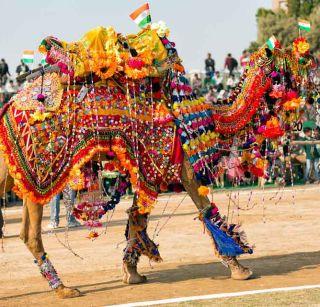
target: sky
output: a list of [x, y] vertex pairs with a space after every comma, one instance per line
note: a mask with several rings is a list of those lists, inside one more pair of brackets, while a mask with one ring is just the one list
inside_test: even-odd
[[[76, 41], [88, 30], [97, 26], [113, 26], [117, 32], [126, 33], [136, 33], [139, 29], [135, 23], [129, 18], [129, 14], [141, 5], [147, 1], [140, 0], [14, 0], [0, 0], [0, 58], [5, 58], [9, 65], [10, 71], [14, 72], [24, 50], [36, 50], [42, 39], [47, 36], [51, 35], [66, 41]], [[251, 41], [255, 40], [257, 34], [255, 14], [259, 7], [271, 8], [272, 0], [149, 0], [152, 20], [154, 22], [161, 20], [165, 21], [170, 29], [171, 33], [169, 38], [176, 43], [177, 50], [187, 70], [204, 69], [204, 59], [209, 51], [215, 60], [217, 68], [222, 68], [225, 56], [229, 53], [238, 58]]]

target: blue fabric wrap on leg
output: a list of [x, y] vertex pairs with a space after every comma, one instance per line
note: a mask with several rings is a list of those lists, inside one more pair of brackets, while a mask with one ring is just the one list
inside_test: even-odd
[[204, 220], [206, 227], [209, 231], [212, 237], [216, 244], [216, 247], [220, 255], [228, 256], [231, 257], [240, 255], [244, 253], [244, 250], [229, 236], [227, 234], [211, 223], [210, 219], [206, 218], [204, 218]]

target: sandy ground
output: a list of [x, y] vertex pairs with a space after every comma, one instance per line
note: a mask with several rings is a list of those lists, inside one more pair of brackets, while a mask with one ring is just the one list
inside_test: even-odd
[[320, 289], [314, 289], [312, 290], [294, 291], [277, 293], [273, 293], [253, 295], [237, 297], [229, 298], [223, 298], [208, 300], [203, 300], [181, 303], [166, 304], [169, 307], [174, 307], [176, 306], [183, 307], [198, 306], [196, 307], [205, 306], [237, 306], [254, 307], [259, 306], [268, 307], [299, 306], [320, 306], [316, 303], [320, 300]]
[[[14, 207], [6, 210], [6, 238], [4, 242], [4, 252], [0, 252], [0, 306], [77, 306], [100, 306], [148, 300], [155, 300], [167, 298], [280, 287], [316, 284], [320, 284], [320, 253], [319, 249], [320, 219], [320, 186], [310, 185], [294, 189], [276, 190], [255, 191], [252, 196], [250, 191], [232, 192], [229, 210], [229, 217], [242, 223], [250, 243], [255, 244], [255, 253], [241, 258], [243, 264], [252, 268], [255, 273], [254, 279], [246, 281], [234, 281], [229, 278], [228, 270], [214, 257], [210, 239], [203, 231], [203, 226], [199, 221], [194, 219], [197, 215], [195, 207], [188, 196], [184, 200], [185, 194], [165, 195], [159, 198], [159, 203], [152, 213], [149, 229], [150, 237], [154, 235], [156, 227], [162, 229], [155, 240], [160, 244], [160, 252], [165, 262], [150, 265], [147, 259], [142, 259], [139, 270], [148, 277], [149, 282], [142, 285], [124, 285], [121, 280], [121, 259], [126, 219], [125, 209], [130, 205], [130, 200], [122, 201], [108, 225], [106, 233], [93, 242], [87, 239], [88, 230], [83, 227], [70, 230], [66, 235], [65, 228], [58, 229], [55, 234], [46, 230], [49, 212], [46, 207], [43, 225], [43, 238], [46, 250], [65, 284], [80, 289], [84, 296], [67, 300], [58, 300], [40, 275], [32, 257], [18, 237], [20, 222], [20, 207]], [[214, 193], [214, 200], [219, 206], [221, 212], [227, 214], [229, 201], [228, 192]], [[57, 240], [68, 243], [83, 259], [76, 257]], [[175, 214], [170, 218], [173, 210], [181, 203]], [[233, 209], [238, 202], [242, 210]], [[62, 216], [62, 227], [66, 219]], [[164, 214], [162, 209], [168, 204]]]

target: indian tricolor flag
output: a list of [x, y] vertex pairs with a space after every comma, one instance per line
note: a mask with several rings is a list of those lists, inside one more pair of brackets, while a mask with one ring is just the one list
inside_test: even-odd
[[270, 37], [267, 41], [268, 42], [266, 42], [269, 48], [269, 49], [273, 50], [275, 48], [277, 41], [276, 37], [274, 35]]
[[26, 64], [32, 64], [34, 61], [34, 51], [30, 50], [25, 50], [23, 53], [22, 57], [22, 61]]
[[298, 26], [300, 30], [304, 30], [308, 32], [311, 30], [311, 26], [310, 22], [309, 22], [305, 20], [300, 20], [302, 19], [298, 20]]
[[131, 12], [130, 17], [140, 28], [144, 28], [151, 23], [151, 17], [150, 12], [149, 5], [150, 4], [146, 3], [140, 7], [132, 13]]

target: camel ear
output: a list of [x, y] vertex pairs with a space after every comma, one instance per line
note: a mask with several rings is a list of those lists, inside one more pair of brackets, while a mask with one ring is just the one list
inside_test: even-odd
[[266, 54], [267, 57], [270, 58], [272, 57], [272, 52], [269, 48], [265, 48]]

